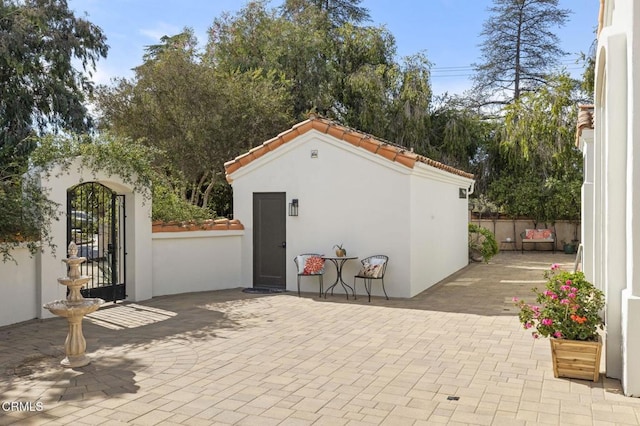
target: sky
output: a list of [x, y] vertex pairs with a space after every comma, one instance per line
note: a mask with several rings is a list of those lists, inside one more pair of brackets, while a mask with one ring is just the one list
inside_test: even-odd
[[[471, 87], [472, 64], [480, 62], [480, 35], [483, 23], [489, 16], [487, 10], [492, 4], [492, 0], [363, 0], [360, 5], [368, 9], [371, 17], [370, 25], [383, 25], [395, 36], [398, 59], [423, 51], [432, 63], [432, 87], [434, 94], [460, 94]], [[68, 0], [69, 7], [79, 16], [85, 16], [105, 32], [110, 49], [107, 58], [100, 61], [93, 78], [96, 83], [107, 84], [115, 77], [133, 78], [132, 68], [141, 65], [145, 47], [158, 43], [162, 35], [173, 35], [179, 33], [186, 27], [192, 27], [201, 45], [207, 42], [207, 31], [214, 19], [224, 12], [236, 13], [248, 2], [244, 0]], [[595, 37], [599, 4], [599, 0], [559, 0], [559, 6], [572, 11], [565, 26], [556, 30], [561, 42], [561, 48], [570, 54], [561, 62], [576, 77], [580, 77], [582, 66], [575, 62], [581, 52], [588, 52]], [[284, 0], [271, 0], [270, 6], [280, 6]]]

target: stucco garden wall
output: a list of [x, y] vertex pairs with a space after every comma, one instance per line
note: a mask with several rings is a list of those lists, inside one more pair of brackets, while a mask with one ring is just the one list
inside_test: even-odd
[[[152, 297], [189, 292], [209, 291], [241, 287], [240, 272], [240, 251], [244, 230], [204, 230], [200, 231], [168, 232], [153, 232], [148, 251], [153, 260], [151, 267]], [[32, 257], [26, 248], [20, 248], [11, 252], [16, 261], [0, 262], [0, 282], [4, 296], [0, 301], [0, 327], [42, 317], [41, 306], [40, 284], [37, 276], [39, 255]], [[48, 296], [52, 300], [65, 298], [65, 287], [58, 284], [57, 278], [66, 275], [65, 265], [59, 257], [51, 262], [58, 266], [48, 277], [43, 277], [42, 284], [49, 293], [55, 292], [55, 296]]]
[[48, 174], [39, 169], [31, 171], [49, 200], [58, 204], [59, 220], [53, 220], [50, 225], [50, 235], [54, 249], [47, 244], [32, 259], [24, 249], [13, 250], [12, 254], [18, 263], [0, 263], [0, 284], [2, 284], [3, 296], [0, 300], [0, 326], [11, 324], [34, 318], [50, 318], [54, 316], [42, 306], [49, 302], [66, 298], [66, 288], [58, 283], [57, 278], [67, 275], [62, 259], [66, 257], [67, 235], [66, 220], [67, 190], [81, 183], [95, 181], [125, 196], [127, 256], [127, 299], [132, 301], [149, 299], [152, 295], [151, 244], [151, 201], [146, 200], [119, 177], [110, 175], [100, 171], [94, 172], [82, 166], [81, 158], [72, 161], [68, 167], [54, 166]]
[[[24, 248], [18, 248], [11, 253], [16, 262], [11, 261], [5, 262], [0, 262], [0, 287], [2, 291], [2, 296], [0, 304], [0, 326], [3, 326], [19, 322], [30, 320], [38, 317], [39, 313], [39, 307], [37, 297], [38, 287], [38, 283], [36, 275], [36, 258], [30, 255], [28, 249]], [[54, 277], [52, 282], [57, 283]]]
[[101, 171], [95, 172], [83, 167], [80, 158], [74, 160], [68, 168], [54, 167], [50, 174], [41, 176], [41, 186], [49, 199], [61, 206], [61, 220], [51, 222], [51, 236], [57, 248], [54, 254], [47, 246], [38, 257], [38, 270], [37, 275], [42, 281], [38, 295], [39, 317], [48, 318], [53, 316], [48, 310], [41, 308], [43, 304], [66, 297], [66, 288], [58, 284], [56, 280], [63, 271], [61, 259], [66, 257], [66, 215], [67, 190], [83, 182], [98, 182], [125, 196], [125, 213], [127, 220], [126, 232], [127, 250], [127, 290], [128, 300], [136, 301], [149, 299], [152, 295], [151, 273], [151, 253], [149, 249], [151, 241], [151, 201], [143, 199], [142, 195], [134, 192], [131, 186], [117, 176], [113, 176]]
[[213, 230], [205, 231], [167, 232], [154, 232], [152, 236], [152, 245], [153, 297], [180, 293], [217, 290], [241, 287], [240, 272], [240, 249], [244, 231], [238, 230], [221, 231]]

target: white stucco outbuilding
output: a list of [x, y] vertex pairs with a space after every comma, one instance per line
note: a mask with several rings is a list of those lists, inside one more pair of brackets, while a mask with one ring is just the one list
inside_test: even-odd
[[[415, 154], [401, 147], [323, 118], [312, 117], [246, 153], [225, 164], [228, 181], [232, 184], [234, 196], [234, 217], [241, 220], [245, 227], [241, 253], [241, 282], [255, 286], [296, 289], [296, 269], [293, 260], [296, 255], [304, 253], [334, 254], [334, 245], [342, 244], [349, 254], [362, 259], [370, 255], [383, 254], [390, 257], [385, 280], [386, 292], [392, 297], [412, 297], [468, 264], [468, 196], [474, 185], [473, 175]], [[343, 276], [349, 284], [361, 266], [358, 260], [345, 263]], [[317, 280], [307, 278], [302, 281], [302, 291], [318, 291]], [[329, 263], [325, 277], [325, 287], [335, 279], [335, 269]], [[380, 286], [374, 286], [374, 295], [383, 295]], [[365, 293], [360, 281], [357, 293]], [[343, 294], [339, 287], [336, 294]]]
[[[600, 21], [597, 50], [594, 103], [593, 108], [582, 108], [578, 126], [578, 140], [585, 157], [585, 179], [582, 198], [582, 239], [584, 247], [583, 269], [587, 278], [602, 289], [606, 295], [606, 375], [621, 380], [625, 395], [640, 397], [640, 334], [636, 328], [640, 322], [640, 192], [636, 189], [640, 179], [640, 2], [633, 0], [601, 0]], [[590, 118], [593, 111], [593, 125]]]

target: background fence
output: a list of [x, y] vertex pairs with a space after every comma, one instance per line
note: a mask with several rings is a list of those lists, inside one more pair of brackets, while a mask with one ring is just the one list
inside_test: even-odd
[[[522, 247], [520, 234], [527, 229], [552, 229], [556, 234], [556, 240], [555, 245], [556, 250], [563, 250], [563, 243], [569, 243], [580, 238], [580, 222], [562, 221], [558, 221], [554, 224], [537, 223], [537, 228], [532, 220], [522, 219], [513, 220], [511, 219], [485, 219], [471, 218], [470, 222], [486, 228], [493, 232], [499, 244], [500, 250], [521, 250]], [[538, 244], [529, 244], [525, 245], [524, 250], [553, 250], [552, 244], [548, 243], [540, 243]], [[511, 238], [511, 242], [506, 241]]]

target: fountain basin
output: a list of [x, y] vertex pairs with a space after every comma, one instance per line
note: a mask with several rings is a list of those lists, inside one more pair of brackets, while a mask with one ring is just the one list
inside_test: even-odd
[[66, 300], [57, 300], [43, 305], [44, 308], [56, 315], [64, 318], [83, 316], [96, 311], [105, 301], [99, 298], [85, 298], [78, 302], [70, 302]]
[[89, 281], [91, 280], [91, 277], [87, 276], [81, 276], [77, 278], [72, 278], [66, 277], [57, 279], [60, 284], [70, 287], [73, 286], [81, 287]]

